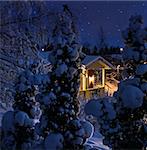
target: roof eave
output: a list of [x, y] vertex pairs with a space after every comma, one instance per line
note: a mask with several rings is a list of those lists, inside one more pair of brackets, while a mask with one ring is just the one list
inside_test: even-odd
[[85, 65], [86, 64], [83, 64], [87, 67], [94, 62], [98, 60], [103, 60], [101, 61], [105, 62], [105, 64], [109, 67], [105, 69], [116, 69], [115, 66], [114, 66], [102, 57], [100, 56], [97, 57], [97, 58]]

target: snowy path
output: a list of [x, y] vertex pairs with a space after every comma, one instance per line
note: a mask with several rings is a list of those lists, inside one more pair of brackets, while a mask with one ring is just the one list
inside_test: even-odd
[[101, 134], [99, 132], [95, 132], [92, 138], [90, 138], [90, 139], [87, 143], [91, 145], [92, 147], [97, 149], [100, 150], [110, 150], [110, 148], [104, 145], [103, 146], [102, 138], [103, 138]]

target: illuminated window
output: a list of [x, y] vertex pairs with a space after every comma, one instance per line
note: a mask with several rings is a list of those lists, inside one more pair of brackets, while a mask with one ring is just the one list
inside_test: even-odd
[[89, 88], [93, 88], [94, 84], [94, 75], [90, 76], [89, 77]]

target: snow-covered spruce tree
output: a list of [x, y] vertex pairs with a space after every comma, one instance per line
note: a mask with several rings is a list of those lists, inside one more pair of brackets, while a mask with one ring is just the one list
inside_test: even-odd
[[18, 80], [17, 80], [14, 88], [15, 88], [14, 100], [13, 105], [13, 111], [9, 111], [5, 113], [2, 119], [2, 149], [5, 150], [13, 150], [17, 149], [22, 150], [31, 149], [31, 147], [34, 143], [37, 137], [35, 133], [35, 119], [38, 119], [40, 112], [39, 103], [35, 101], [35, 96], [37, 91], [34, 85], [34, 76], [33, 71], [34, 73], [37, 64], [32, 64], [32, 66], [25, 71], [20, 74]]
[[[118, 91], [114, 94], [113, 101], [111, 101], [111, 109], [109, 108], [103, 107], [106, 101], [109, 102], [109, 98], [103, 99], [104, 101], [98, 102], [94, 100], [90, 101], [85, 107], [85, 111], [87, 114], [91, 114], [98, 118], [100, 125], [100, 131], [104, 137], [104, 144], [108, 145], [114, 149], [141, 149], [147, 147], [147, 125], [146, 121], [147, 109], [147, 82], [146, 78], [147, 74], [147, 63], [146, 65], [147, 57], [147, 51], [145, 47], [145, 43], [147, 40], [147, 30], [141, 27], [143, 22], [142, 17], [138, 15], [139, 16], [131, 16], [129, 26], [123, 33], [123, 37], [126, 45], [123, 52], [123, 57], [125, 65], [124, 70], [126, 75], [126, 79], [120, 82], [118, 87]], [[105, 118], [110, 114], [114, 116]], [[95, 108], [98, 110], [94, 112]]]
[[75, 150], [81, 149], [84, 147], [83, 145], [88, 137], [90, 137], [92, 132], [93, 128], [91, 124], [85, 121], [80, 121], [78, 117], [79, 107], [79, 102], [77, 96], [79, 88], [80, 62], [80, 47], [77, 41], [76, 36], [76, 30], [74, 22], [73, 16], [66, 4], [63, 12], [59, 14], [59, 19], [53, 31], [53, 48], [52, 52], [49, 57], [49, 59], [53, 66], [52, 71], [49, 76], [50, 77], [50, 81], [36, 98], [38, 99], [42, 106], [43, 112], [40, 121], [36, 126], [37, 133], [44, 137], [44, 145], [45, 149], [50, 149], [54, 150], [58, 149], [77, 149]]
[[122, 134], [121, 138], [124, 140], [120, 140], [120, 144], [122, 145], [122, 148], [139, 148], [146, 147], [147, 145], [147, 130], [146, 132], [147, 124], [145, 120], [144, 120], [147, 113], [147, 78], [146, 80], [147, 72], [147, 50], [145, 47], [145, 42], [147, 42], [147, 30], [142, 27], [143, 21], [142, 17], [139, 15], [135, 15], [137, 16], [131, 16], [129, 22], [130, 20], [129, 27], [122, 33], [126, 47], [125, 45], [125, 49], [124, 47], [123, 58], [125, 64], [125, 68], [124, 68], [128, 78], [120, 83], [119, 86], [118, 91], [113, 95], [117, 98], [119, 105], [120, 103], [120, 107], [118, 115], [119, 121], [122, 128]]
[[104, 55], [107, 53], [108, 49], [108, 45], [106, 41], [106, 37], [104, 32], [103, 27], [100, 27], [99, 34], [99, 45], [98, 43], [99, 54], [103, 56]]

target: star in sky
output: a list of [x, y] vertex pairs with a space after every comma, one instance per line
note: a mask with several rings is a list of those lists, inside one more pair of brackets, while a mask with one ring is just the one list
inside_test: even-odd
[[[99, 33], [100, 27], [102, 27], [104, 31], [105, 36], [109, 45], [113, 45], [122, 47], [123, 45], [123, 41], [121, 36], [121, 32], [127, 27], [128, 27], [129, 19], [130, 16], [136, 14], [140, 14], [143, 16], [145, 25], [147, 25], [147, 1], [83, 1], [71, 1], [73, 2], [67, 1], [51, 1], [53, 2], [48, 2], [48, 6], [49, 8], [51, 7], [58, 11], [62, 9], [62, 5], [66, 3], [69, 7], [76, 17], [79, 28], [80, 33], [80, 38], [82, 43], [88, 43], [94, 45], [98, 45]], [[53, 4], [53, 6], [50, 5]]]
[[120, 32], [122, 30], [118, 28], [117, 31]]
[[145, 6], [145, 3], [142, 3], [142, 6]]
[[107, 16], [106, 19], [109, 20], [110, 18], [110, 16]]
[[121, 13], [119, 14], [123, 14], [124, 13], [123, 10], [118, 11]]
[[82, 27], [81, 29], [82, 33], [84, 30]]

